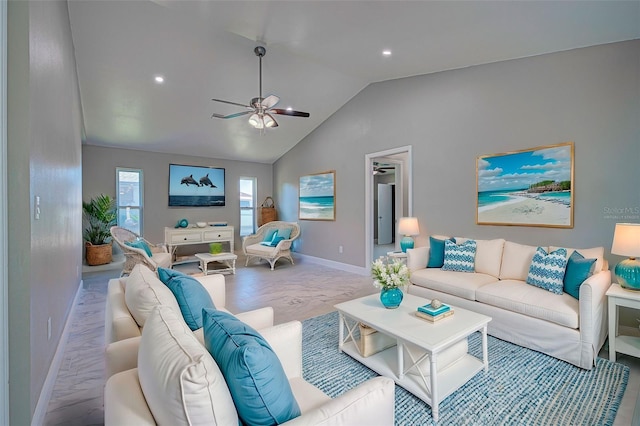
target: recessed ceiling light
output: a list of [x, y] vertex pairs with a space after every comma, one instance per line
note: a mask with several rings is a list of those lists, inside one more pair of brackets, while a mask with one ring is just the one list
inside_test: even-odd
[[384, 56], [391, 56], [392, 53], [391, 50], [386, 49], [388, 50], [383, 50], [382, 53]]
[[163, 83], [164, 81], [164, 77], [163, 77], [159, 75], [158, 75], [154, 77], [155, 82], [159, 84]]

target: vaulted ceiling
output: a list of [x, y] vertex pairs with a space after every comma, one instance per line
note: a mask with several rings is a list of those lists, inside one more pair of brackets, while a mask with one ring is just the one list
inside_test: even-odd
[[[106, 146], [207, 157], [272, 163], [294, 146], [366, 86], [375, 82], [594, 45], [640, 38], [640, 1], [237, 1], [125, 1], [69, 0], [69, 11], [79, 79], [86, 143]], [[226, 120], [211, 118], [212, 113], [231, 114], [244, 108], [210, 101], [212, 97], [247, 104], [258, 95], [258, 59], [252, 50], [260, 43], [268, 49], [263, 61], [263, 95], [274, 93], [282, 99], [278, 107], [310, 112], [310, 119], [275, 115], [280, 127], [261, 132], [248, 125], [247, 116]], [[157, 75], [165, 78], [162, 84], [154, 82]], [[390, 49], [389, 57], [381, 53]]]

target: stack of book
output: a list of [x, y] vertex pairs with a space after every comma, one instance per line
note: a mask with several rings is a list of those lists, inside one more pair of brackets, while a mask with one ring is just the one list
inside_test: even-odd
[[430, 303], [426, 305], [420, 306], [417, 309], [416, 316], [423, 319], [427, 320], [431, 322], [435, 322], [450, 316], [454, 314], [454, 310], [448, 305], [443, 304], [437, 308], [433, 308]]

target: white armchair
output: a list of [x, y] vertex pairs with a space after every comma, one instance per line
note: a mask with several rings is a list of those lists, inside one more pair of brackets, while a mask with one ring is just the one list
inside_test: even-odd
[[[243, 252], [246, 256], [245, 266], [247, 266], [252, 259], [263, 259], [268, 261], [272, 271], [278, 259], [283, 258], [288, 259], [293, 265], [294, 263], [291, 253], [291, 247], [294, 240], [300, 236], [300, 228], [298, 224], [294, 222], [276, 221], [272, 221], [260, 227], [255, 234], [246, 236], [243, 240]], [[274, 246], [263, 245], [264, 240], [274, 229], [280, 233], [285, 230], [291, 230], [289, 237], [280, 241]]]
[[[121, 276], [130, 274], [135, 265], [141, 263], [145, 265], [154, 272], [159, 267], [170, 268], [172, 263], [171, 254], [169, 254], [164, 244], [153, 244], [129, 230], [118, 226], [112, 226], [110, 230], [113, 240], [123, 252], [125, 256], [125, 264]], [[133, 247], [127, 244], [136, 241], [142, 241], [148, 246], [152, 253], [150, 257], [144, 249]]]
[[[236, 409], [223, 376], [213, 358], [201, 343], [196, 340], [179, 316], [169, 306], [158, 306], [150, 316], [150, 323], [144, 328], [140, 346], [140, 358], [139, 367], [112, 375], [106, 383], [104, 395], [105, 425], [143, 425], [168, 424], [217, 425], [239, 424]], [[300, 322], [294, 321], [259, 331], [279, 358], [296, 401], [301, 411], [301, 415], [283, 424], [299, 425], [392, 425], [394, 421], [395, 385], [392, 379], [384, 377], [375, 377], [332, 399], [302, 377], [302, 327]]]

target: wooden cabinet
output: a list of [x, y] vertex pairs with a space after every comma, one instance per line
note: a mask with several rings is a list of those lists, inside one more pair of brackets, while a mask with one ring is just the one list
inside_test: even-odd
[[[179, 246], [198, 244], [206, 244], [216, 242], [228, 242], [230, 247], [229, 250], [232, 254], [234, 251], [234, 226], [209, 226], [202, 228], [175, 228], [165, 227], [165, 243], [173, 258], [175, 250]], [[189, 261], [198, 261], [195, 258]]]

